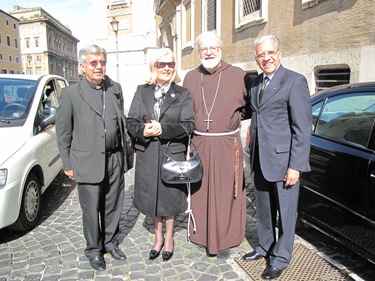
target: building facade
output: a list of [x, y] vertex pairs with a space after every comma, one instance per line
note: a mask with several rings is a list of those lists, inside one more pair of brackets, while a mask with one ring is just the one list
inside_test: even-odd
[[2, 74], [22, 74], [22, 64], [20, 43], [19, 28], [19, 20], [11, 15], [1, 10], [0, 11], [0, 69]]
[[[145, 83], [148, 71], [148, 67], [147, 63], [150, 52], [154, 51], [156, 47], [156, 36], [155, 15], [153, 9], [153, 0], [132, 1], [126, 0], [104, 0], [98, 1], [92, 0], [93, 15], [98, 15], [98, 19], [94, 22], [95, 36], [92, 41], [105, 48], [108, 54], [107, 74], [113, 79], [118, 81], [122, 86], [124, 94], [124, 101], [125, 113], [127, 113], [136, 89], [137, 85]], [[118, 21], [118, 28], [116, 33], [112, 28], [111, 21]]]
[[78, 71], [77, 48], [78, 39], [73, 36], [71, 30], [62, 24], [43, 9], [39, 7], [35, 8], [23, 8], [15, 5], [13, 10], [8, 13], [19, 20], [20, 44], [21, 48], [22, 64], [23, 74], [55, 74], [65, 77], [70, 84], [78, 81]]
[[224, 40], [223, 60], [240, 67], [251, 75], [256, 75], [259, 71], [253, 56], [252, 45], [257, 37], [264, 34], [273, 34], [279, 37], [282, 45], [282, 64], [286, 67], [305, 75], [309, 84], [310, 92], [314, 93], [322, 89], [339, 84], [370, 81], [375, 81], [375, 72], [370, 70], [375, 61], [375, 1], [361, 0], [344, 1], [336, 0], [238, 0], [231, 1], [218, 0], [155, 0], [154, 10], [157, 15], [157, 37], [158, 47], [165, 46], [173, 49], [179, 58], [179, 68], [181, 76], [191, 69], [199, 65], [199, 58], [194, 47], [194, 38], [203, 31], [214, 31]]

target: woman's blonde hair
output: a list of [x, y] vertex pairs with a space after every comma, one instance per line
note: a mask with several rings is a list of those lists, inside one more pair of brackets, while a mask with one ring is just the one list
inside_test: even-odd
[[[168, 48], [162, 48], [155, 50], [154, 54], [150, 57], [149, 62], [149, 77], [145, 80], [148, 84], [152, 84], [156, 82], [157, 78], [157, 75], [155, 67], [155, 63], [162, 57], [168, 55], [170, 56], [173, 62], [175, 62], [175, 57], [173, 51]], [[170, 80], [176, 83], [180, 82], [182, 80], [178, 77], [176, 66], [173, 74]]]

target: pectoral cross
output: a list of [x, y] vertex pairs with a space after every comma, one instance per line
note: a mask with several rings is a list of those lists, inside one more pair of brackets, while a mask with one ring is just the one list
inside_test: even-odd
[[210, 114], [208, 114], [207, 119], [204, 120], [204, 122], [207, 122], [207, 126], [206, 131], [208, 132], [210, 128], [210, 122], [214, 122], [212, 121], [214, 120], [210, 119]]
[[205, 111], [207, 114], [207, 119], [204, 119], [204, 122], [207, 122], [207, 129], [206, 127], [207, 133], [210, 129], [210, 122], [213, 122], [213, 120], [209, 118], [213, 110], [215, 104], [219, 89], [220, 82], [221, 80], [222, 72], [220, 72], [220, 74], [216, 90], [215, 94], [211, 107], [209, 111], [208, 110], [206, 102], [204, 89], [203, 84], [203, 75], [201, 72], [201, 83], [202, 97]]

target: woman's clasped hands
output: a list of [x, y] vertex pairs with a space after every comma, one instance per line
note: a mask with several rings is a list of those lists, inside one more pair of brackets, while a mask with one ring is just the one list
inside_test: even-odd
[[151, 120], [150, 122], [144, 124], [144, 137], [152, 137], [159, 136], [162, 132], [161, 124], [159, 122], [155, 120]]

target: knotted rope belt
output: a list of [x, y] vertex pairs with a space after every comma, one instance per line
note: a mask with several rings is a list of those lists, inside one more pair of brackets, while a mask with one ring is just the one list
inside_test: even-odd
[[[234, 186], [234, 192], [233, 196], [235, 200], [236, 199], [238, 194], [239, 183], [240, 165], [240, 150], [237, 141], [235, 137], [234, 144], [235, 165]], [[214, 137], [226, 136], [233, 135], [239, 132], [240, 128], [237, 128], [236, 130], [228, 132], [218, 133], [202, 132], [194, 130], [194, 134], [197, 135], [201, 136]]]

